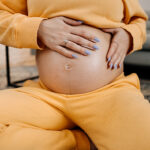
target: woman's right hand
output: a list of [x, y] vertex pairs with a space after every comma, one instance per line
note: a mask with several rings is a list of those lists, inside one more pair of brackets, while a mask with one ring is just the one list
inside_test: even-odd
[[[77, 21], [66, 17], [60, 16], [58, 17], [52, 18], [43, 20], [40, 25], [38, 31], [38, 40], [44, 44], [48, 49], [54, 50], [63, 55], [70, 58], [74, 58], [75, 57], [72, 51], [69, 50], [72, 50], [83, 55], [88, 55], [86, 47], [91, 50], [95, 50], [96, 49], [94, 45], [95, 45], [96, 42], [100, 42], [94, 39], [97, 38], [93, 35], [84, 30], [79, 28], [78, 28], [73, 27], [79, 25], [83, 24]], [[65, 46], [64, 40], [68, 40], [67, 44]]]

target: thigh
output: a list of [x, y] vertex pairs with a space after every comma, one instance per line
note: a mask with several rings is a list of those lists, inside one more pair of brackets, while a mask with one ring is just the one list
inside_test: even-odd
[[[45, 129], [57, 130], [66, 129], [72, 126], [74, 126], [74, 123], [67, 118], [62, 111], [61, 111], [55, 107], [51, 104], [51, 105], [39, 98], [39, 99], [32, 96], [32, 93], [27, 93], [11, 89], [7, 89], [9, 90], [1, 90], [0, 93], [0, 123], [7, 124], [17, 124], [17, 123], [27, 126], [37, 127]], [[50, 96], [49, 100], [53, 99]]]
[[85, 131], [100, 150], [114, 150], [118, 149], [125, 150], [150, 150], [150, 145], [149, 141], [150, 137], [150, 106], [149, 101], [145, 99], [140, 90], [129, 84], [123, 84], [117, 86], [106, 89], [98, 93], [93, 96], [86, 97], [80, 101], [81, 100], [73, 100], [69, 101], [70, 114], [69, 114], [73, 121]]
[[[35, 98], [33, 94], [23, 90], [24, 92], [19, 91], [10, 89], [8, 90], [1, 90], [0, 93], [0, 149], [7, 150], [47, 150], [51, 149], [56, 150], [68, 150], [75, 149], [90, 150], [90, 144], [87, 136], [81, 129], [77, 129], [76, 125], [65, 116], [55, 105], [53, 107], [52, 103], [47, 103], [46, 99], [45, 101], [39, 98]], [[49, 102], [51, 102], [51, 98], [49, 94]], [[75, 129], [70, 130], [68, 129], [72, 127]], [[40, 95], [43, 97], [44, 93]]]
[[[11, 124], [6, 126], [0, 123], [0, 149], [3, 150], [71, 150], [76, 148], [77, 146], [76, 142], [76, 138], [73, 133], [72, 130], [67, 130], [67, 129], [59, 131], [53, 130], [47, 130], [39, 128], [23, 127], [22, 125], [18, 124]], [[80, 136], [84, 139], [86, 135], [81, 131], [80, 134]], [[82, 150], [87, 150], [86, 148]]]

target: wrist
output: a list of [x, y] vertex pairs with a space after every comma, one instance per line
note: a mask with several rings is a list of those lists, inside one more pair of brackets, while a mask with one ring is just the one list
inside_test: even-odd
[[131, 34], [129, 32], [129, 48], [127, 52], [127, 54], [131, 51], [133, 50], [133, 38]]
[[44, 20], [42, 20], [39, 26], [37, 33], [37, 42], [39, 46], [39, 47], [44, 48], [45, 48], [45, 46], [42, 40], [43, 27], [43, 23], [45, 19], [46, 20], [45, 18]]
[[131, 33], [124, 29], [128, 35], [129, 43], [129, 47], [128, 47], [126, 55], [128, 55], [133, 49], [133, 38], [131, 34]]

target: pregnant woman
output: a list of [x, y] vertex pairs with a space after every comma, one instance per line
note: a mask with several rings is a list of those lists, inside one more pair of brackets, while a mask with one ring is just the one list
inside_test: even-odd
[[123, 63], [125, 56], [141, 48], [146, 39], [146, 22], [148, 18], [137, 0], [104, 0], [88, 0], [73, 1], [57, 0], [53, 1], [49, 0], [0, 0], [0, 43], [10, 46], [20, 48], [30, 48], [37, 49], [36, 57], [36, 61], [39, 73], [39, 81], [33, 81], [29, 80], [25, 82], [23, 87], [13, 89], [9, 89], [0, 91], [0, 149], [5, 150], [92, 150], [96, 149], [101, 150], [150, 150], [150, 105], [143, 95], [140, 90], [140, 83], [137, 74], [133, 73], [127, 76], [124, 75], [123, 67]]

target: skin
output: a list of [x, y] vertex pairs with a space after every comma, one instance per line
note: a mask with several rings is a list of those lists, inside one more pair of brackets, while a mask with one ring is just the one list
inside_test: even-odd
[[[109, 83], [119, 75], [123, 72], [123, 62], [125, 57], [130, 49], [131, 44], [132, 40], [131, 36], [128, 32], [123, 29], [119, 28], [113, 29], [99, 29], [91, 26], [85, 25], [69, 18], [63, 17], [55, 17], [55, 18], [44, 20], [39, 27], [38, 38], [39, 45], [43, 46], [43, 51], [37, 51], [36, 58], [37, 65], [40, 77], [43, 82], [51, 91], [61, 93], [72, 94], [83, 93], [88, 92], [101, 87]], [[94, 144], [91, 140], [91, 150], [97, 150]], [[69, 42], [65, 46], [63, 40], [69, 39]], [[95, 50], [92, 46], [96, 45], [101, 49]], [[85, 54], [85, 50], [88, 50], [92, 53], [89, 55]], [[100, 42], [95, 42], [94, 39], [96, 36], [99, 40], [100, 38]], [[78, 58], [75, 58], [71, 55], [75, 53]], [[115, 68], [114, 64], [117, 64], [117, 67]], [[82, 84], [82, 87], [78, 86]], [[63, 69], [66, 67], [67, 69]], [[111, 57], [111, 59], [108, 58]]]
[[[94, 41], [95, 36], [90, 33], [90, 34], [85, 30], [81, 30], [75, 29], [71, 26], [79, 26], [81, 23], [74, 20], [66, 17], [60, 16], [61, 17], [56, 17], [49, 19], [45, 19], [41, 24], [38, 31], [38, 40], [39, 46], [43, 46], [44, 50], [46, 47], [52, 49], [65, 56], [71, 58], [73, 58], [71, 52], [66, 50], [63, 46], [64, 46], [64, 44], [63, 40], [68, 39], [69, 41], [69, 45], [68, 43], [67, 47], [84, 55], [86, 55], [85, 53], [85, 49], [84, 47], [88, 46], [93, 51]], [[110, 33], [113, 35], [110, 47], [108, 53], [106, 57], [108, 64], [109, 67], [117, 69], [119, 66], [120, 68], [126, 56], [132, 49], [133, 43], [133, 39], [130, 33], [127, 31], [121, 28], [104, 29], [100, 28], [100, 29], [105, 32]]]
[[[55, 18], [47, 19], [43, 20], [41, 23], [39, 27], [38, 34], [38, 44], [44, 48], [42, 49], [46, 49], [47, 48], [57, 52], [60, 54], [69, 58], [75, 58], [71, 55], [76, 53], [73, 53], [73, 51], [75, 51], [85, 56], [87, 55], [85, 52], [86, 49], [85, 46], [89, 47], [92, 50], [94, 50], [93, 46], [95, 45], [95, 40], [94, 42], [95, 35], [88, 32], [84, 29], [76, 28], [73, 27], [81, 25], [81, 23], [66, 17], [53, 17]], [[66, 40], [66, 39], [70, 41], [65, 45], [64, 40]], [[66, 46], [71, 50], [67, 50], [64, 46]]]
[[115, 68], [116, 68], [120, 67], [124, 60], [126, 56], [132, 49], [133, 43], [133, 39], [131, 34], [127, 31], [121, 28], [117, 28], [111, 29], [112, 28], [108, 29], [102, 29], [102, 31], [104, 31], [108, 33], [111, 33], [113, 36], [111, 43], [111, 45], [108, 51], [108, 53], [106, 57], [107, 57], [107, 61], [110, 68], [111, 66]]
[[[52, 49], [45, 49], [41, 51], [38, 51], [36, 57], [39, 74], [40, 78], [45, 85], [51, 90], [54, 92], [66, 94], [79, 94], [89, 92], [98, 88], [102, 87], [107, 84], [111, 82], [119, 75], [123, 72], [123, 67], [116, 69], [112, 69], [108, 68], [108, 65], [106, 60], [106, 56], [108, 52], [109, 46], [110, 46], [111, 34], [107, 33], [88, 25], [81, 25], [79, 26], [75, 26], [74, 29], [85, 30], [90, 33], [91, 33], [100, 39], [101, 41], [95, 44], [99, 47], [99, 50], [92, 50], [88, 49], [91, 53], [90, 55], [86, 56], [76, 52], [77, 57], [79, 58], [71, 59], [69, 58], [64, 56], [57, 52]], [[66, 48], [67, 50], [71, 52], [70, 48]]]

